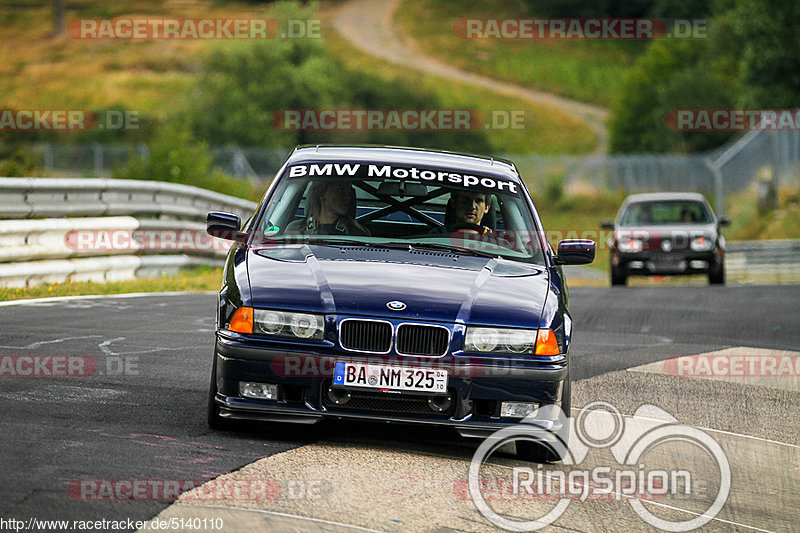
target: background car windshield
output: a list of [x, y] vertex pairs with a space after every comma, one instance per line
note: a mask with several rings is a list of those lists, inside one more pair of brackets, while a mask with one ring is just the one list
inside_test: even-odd
[[712, 217], [707, 206], [702, 202], [687, 200], [669, 200], [671, 201], [639, 202], [630, 204], [624, 212], [621, 218], [620, 226], [625, 227], [655, 225], [700, 224], [708, 224], [712, 222]]
[[444, 247], [540, 264], [545, 264], [541, 241], [529, 208], [517, 184], [503, 190], [475, 187], [455, 186], [440, 182], [426, 183], [416, 179], [366, 178], [340, 176], [308, 177], [290, 177], [287, 172], [281, 179], [256, 227], [256, 239], [265, 239], [266, 243], [329, 242], [351, 241], [360, 243]]

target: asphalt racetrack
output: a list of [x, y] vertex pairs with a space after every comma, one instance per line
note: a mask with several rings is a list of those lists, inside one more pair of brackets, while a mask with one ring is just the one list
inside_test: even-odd
[[[24, 302], [1, 307], [0, 357], [11, 356], [84, 356], [98, 364], [93, 375], [66, 377], [10, 376], [7, 367], [0, 379], [0, 477], [0, 517], [22, 520], [148, 520], [154, 517], [222, 517], [226, 530], [352, 531], [487, 531], [500, 530], [478, 511], [465, 490], [471, 458], [478, 444], [445, 431], [381, 425], [327, 423], [309, 427], [256, 424], [240, 432], [212, 432], [206, 427], [205, 408], [212, 353], [215, 294], [172, 294]], [[614, 288], [575, 287], [570, 292], [575, 328], [572, 350], [573, 408], [600, 401], [613, 405], [627, 421], [643, 405], [651, 404], [710, 436], [726, 454], [731, 473], [730, 490], [722, 509], [702, 528], [725, 531], [793, 531], [800, 519], [800, 393], [797, 374], [776, 371], [704, 376], [695, 356], [687, 365], [664, 363], [669, 357], [707, 354], [730, 362], [732, 357], [776, 357], [797, 363], [800, 346], [800, 286], [671, 286]], [[575, 501], [547, 530], [594, 531], [656, 530], [632, 510], [631, 497]], [[645, 506], [664, 520], [681, 521], [701, 516], [716, 492], [718, 473], [696, 451], [675, 449], [658, 455], [665, 469], [691, 463], [698, 476], [710, 473], [698, 499], [663, 499]], [[533, 518], [552, 503], [486, 497], [497, 512], [520, 520]], [[268, 479], [273, 496], [256, 501], [219, 484]], [[151, 488], [135, 497], [101, 490], [103, 481], [149, 482]], [[505, 476], [516, 466], [538, 467], [501, 453], [489, 466]], [[609, 451], [596, 448], [583, 463], [601, 466], [613, 460]], [[179, 481], [183, 495], [174, 503], [162, 493], [167, 481]], [[185, 489], [215, 479], [203, 498]], [[545, 466], [548, 471], [567, 468], [557, 463]], [[683, 375], [675, 369], [694, 369], [695, 375]]]

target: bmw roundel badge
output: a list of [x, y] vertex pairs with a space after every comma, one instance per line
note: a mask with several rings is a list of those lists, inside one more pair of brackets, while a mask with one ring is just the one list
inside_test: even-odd
[[386, 304], [389, 309], [397, 311], [403, 310], [406, 308], [406, 304], [400, 301], [391, 301]]

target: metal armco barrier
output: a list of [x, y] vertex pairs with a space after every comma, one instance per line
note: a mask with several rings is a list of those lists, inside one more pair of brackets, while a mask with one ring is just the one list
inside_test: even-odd
[[245, 220], [255, 209], [255, 203], [187, 185], [145, 180], [126, 180], [83, 178], [0, 178], [0, 218], [8, 219], [71, 216], [98, 216], [131, 215], [165, 216], [188, 220], [204, 220], [208, 210], [218, 210], [233, 212]]
[[131, 279], [135, 277], [177, 273], [180, 269], [201, 264], [221, 266], [230, 243], [207, 235], [203, 221], [209, 211], [215, 210], [236, 213], [245, 221], [258, 207], [255, 203], [190, 186], [153, 181], [96, 179], [22, 178], [0, 178], [0, 217], [8, 220], [0, 220], [0, 287], [26, 287], [38, 284], [71, 281], [107, 281]]
[[728, 278], [732, 281], [775, 282], [800, 281], [800, 240], [767, 240], [763, 241], [735, 241], [729, 242], [726, 251], [726, 269]]

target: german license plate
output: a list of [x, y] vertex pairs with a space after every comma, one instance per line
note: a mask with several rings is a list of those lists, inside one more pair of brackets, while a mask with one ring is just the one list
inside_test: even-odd
[[447, 392], [448, 370], [439, 369], [373, 364], [345, 361], [337, 361], [334, 366], [334, 372], [333, 385], [337, 386], [358, 387], [434, 393], [443, 393]]

